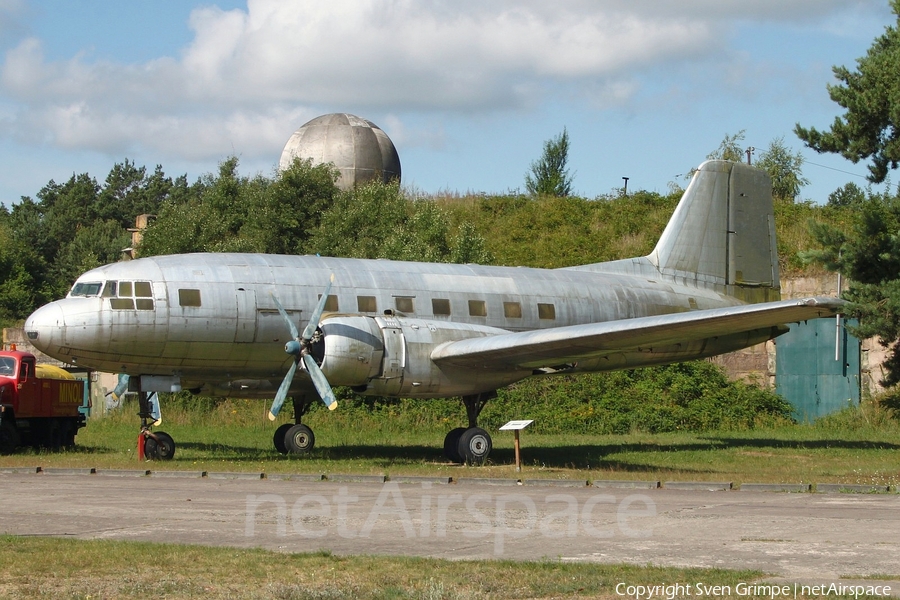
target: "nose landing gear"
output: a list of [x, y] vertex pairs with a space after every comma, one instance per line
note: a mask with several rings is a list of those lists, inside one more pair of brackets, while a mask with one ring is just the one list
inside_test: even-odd
[[139, 411], [138, 415], [141, 419], [141, 427], [137, 442], [138, 460], [171, 460], [175, 455], [176, 445], [172, 437], [163, 431], [151, 431], [152, 426], [161, 422], [158, 403], [155, 393], [139, 392], [138, 398], [139, 402]]

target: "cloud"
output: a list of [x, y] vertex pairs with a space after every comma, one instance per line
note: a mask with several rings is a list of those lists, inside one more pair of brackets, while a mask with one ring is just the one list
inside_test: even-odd
[[[640, 89], [638, 73], [666, 64], [729, 59], [728, 34], [737, 20], [813, 20], [826, 17], [849, 4], [844, 0], [748, 0], [737, 5], [716, 0], [687, 0], [677, 3], [645, 3], [622, 0], [578, 0], [551, 4], [544, 0], [504, 1], [331, 0], [326, 3], [313, 1], [249, 0], [246, 10], [224, 10], [209, 5], [192, 11], [189, 22], [194, 37], [176, 58], [161, 58], [136, 65], [89, 59], [80, 54], [59, 62], [45, 59], [42, 40], [28, 37], [7, 51], [0, 68], [0, 136], [66, 148], [85, 148], [116, 155], [142, 148], [192, 160], [220, 157], [231, 150], [252, 155], [281, 147], [293, 128], [320, 113], [348, 108], [388, 115], [408, 142], [441, 146], [444, 137], [439, 125], [417, 130], [401, 128], [403, 112], [422, 114], [511, 111], [534, 107], [556, 94], [588, 102], [597, 109], [627, 103]], [[18, 1], [0, 0], [0, 18], [19, 9]], [[857, 0], [851, 5], [870, 5], [875, 0]]]

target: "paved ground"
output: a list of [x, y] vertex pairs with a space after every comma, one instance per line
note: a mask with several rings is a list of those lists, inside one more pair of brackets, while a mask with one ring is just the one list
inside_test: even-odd
[[[187, 543], [265, 548], [291, 552], [327, 549], [340, 554], [414, 555], [447, 558], [553, 559], [662, 565], [759, 569], [790, 582], [818, 583], [871, 574], [900, 574], [900, 494], [829, 494], [717, 491], [599, 489], [580, 487], [508, 486], [467, 483], [348, 483], [234, 479], [141, 477], [0, 473], [0, 533]], [[895, 581], [893, 591], [900, 592], [900, 581]]]

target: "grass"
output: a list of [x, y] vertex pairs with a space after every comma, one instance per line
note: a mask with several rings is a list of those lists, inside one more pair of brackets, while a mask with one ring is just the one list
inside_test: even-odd
[[[259, 472], [393, 474], [527, 478], [699, 480], [745, 482], [819, 482], [897, 485], [900, 481], [896, 460], [900, 429], [894, 419], [871, 404], [812, 424], [728, 431], [614, 435], [523, 435], [524, 472], [514, 472], [512, 435], [494, 431], [495, 449], [486, 467], [465, 467], [448, 464], [442, 457], [442, 437], [453, 424], [404, 412], [367, 416], [364, 411], [313, 411], [306, 421], [317, 433], [317, 447], [309, 457], [284, 457], [275, 451], [270, 440], [275, 427], [266, 420], [264, 402], [229, 401], [202, 409], [176, 405], [166, 410], [164, 428], [180, 443], [174, 461], [142, 464], [140, 468]], [[660, 585], [680, 582], [727, 586], [733, 591], [716, 597], [736, 597], [736, 583], [757, 581], [765, 575], [758, 572], [561, 562], [551, 557], [539, 562], [484, 561], [449, 561], [419, 558], [332, 555], [327, 552], [284, 554], [260, 550], [142, 543], [0, 536], [0, 597], [93, 599], [156, 596], [171, 598], [338, 598], [441, 599], [492, 598], [619, 598], [615, 585]], [[126, 409], [91, 421], [79, 435], [77, 449], [56, 453], [28, 450], [0, 458], [0, 466], [88, 467], [138, 469], [134, 446], [137, 430], [133, 409]]]
[[0, 536], [0, 593], [1, 597], [90, 599], [139, 597], [192, 598], [372, 599], [557, 598], [616, 598], [615, 588], [618, 583], [651, 585], [678, 582], [730, 586], [759, 579], [763, 573], [751, 571], [574, 563], [549, 560], [534, 562], [492, 561], [453, 561], [419, 558], [356, 556], [334, 556], [327, 552], [285, 554], [255, 549], [238, 549], [146, 543]]
[[456, 423], [432, 422], [402, 413], [366, 417], [365, 411], [313, 411], [305, 421], [317, 433], [316, 449], [306, 457], [280, 456], [271, 445], [274, 427], [265, 417], [266, 403], [257, 401], [227, 401], [207, 411], [178, 406], [166, 411], [163, 429], [174, 437], [178, 446], [174, 461], [138, 464], [135, 450], [137, 419], [129, 408], [90, 421], [78, 436], [76, 449], [57, 453], [25, 449], [12, 456], [0, 457], [0, 466], [89, 467], [112, 469], [138, 468], [281, 473], [335, 473], [480, 477], [564, 478], [590, 480], [614, 479], [691, 480], [773, 483], [830, 483], [900, 485], [896, 456], [900, 443], [900, 426], [872, 407], [850, 410], [812, 425], [789, 425], [750, 430], [616, 435], [536, 435], [522, 432], [523, 472], [515, 473], [512, 433], [493, 431], [494, 447], [488, 466], [466, 467], [448, 463], [442, 456], [443, 435]]

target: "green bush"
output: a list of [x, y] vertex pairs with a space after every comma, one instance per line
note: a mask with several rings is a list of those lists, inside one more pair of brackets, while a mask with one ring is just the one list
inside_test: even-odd
[[[730, 381], [719, 366], [703, 361], [616, 372], [530, 378], [498, 391], [498, 397], [488, 402], [479, 419], [479, 425], [491, 432], [512, 419], [535, 419], [529, 431], [551, 434], [599, 434], [654, 433], [682, 431], [739, 430], [790, 423], [792, 407], [778, 395], [749, 384]], [[358, 396], [343, 388], [337, 391], [340, 410], [329, 418], [343, 419], [347, 424], [366, 423], [389, 431], [410, 429], [444, 431], [466, 424], [465, 409], [458, 398], [436, 399], [396, 399]], [[310, 409], [314, 413], [324, 409], [317, 403]]]

